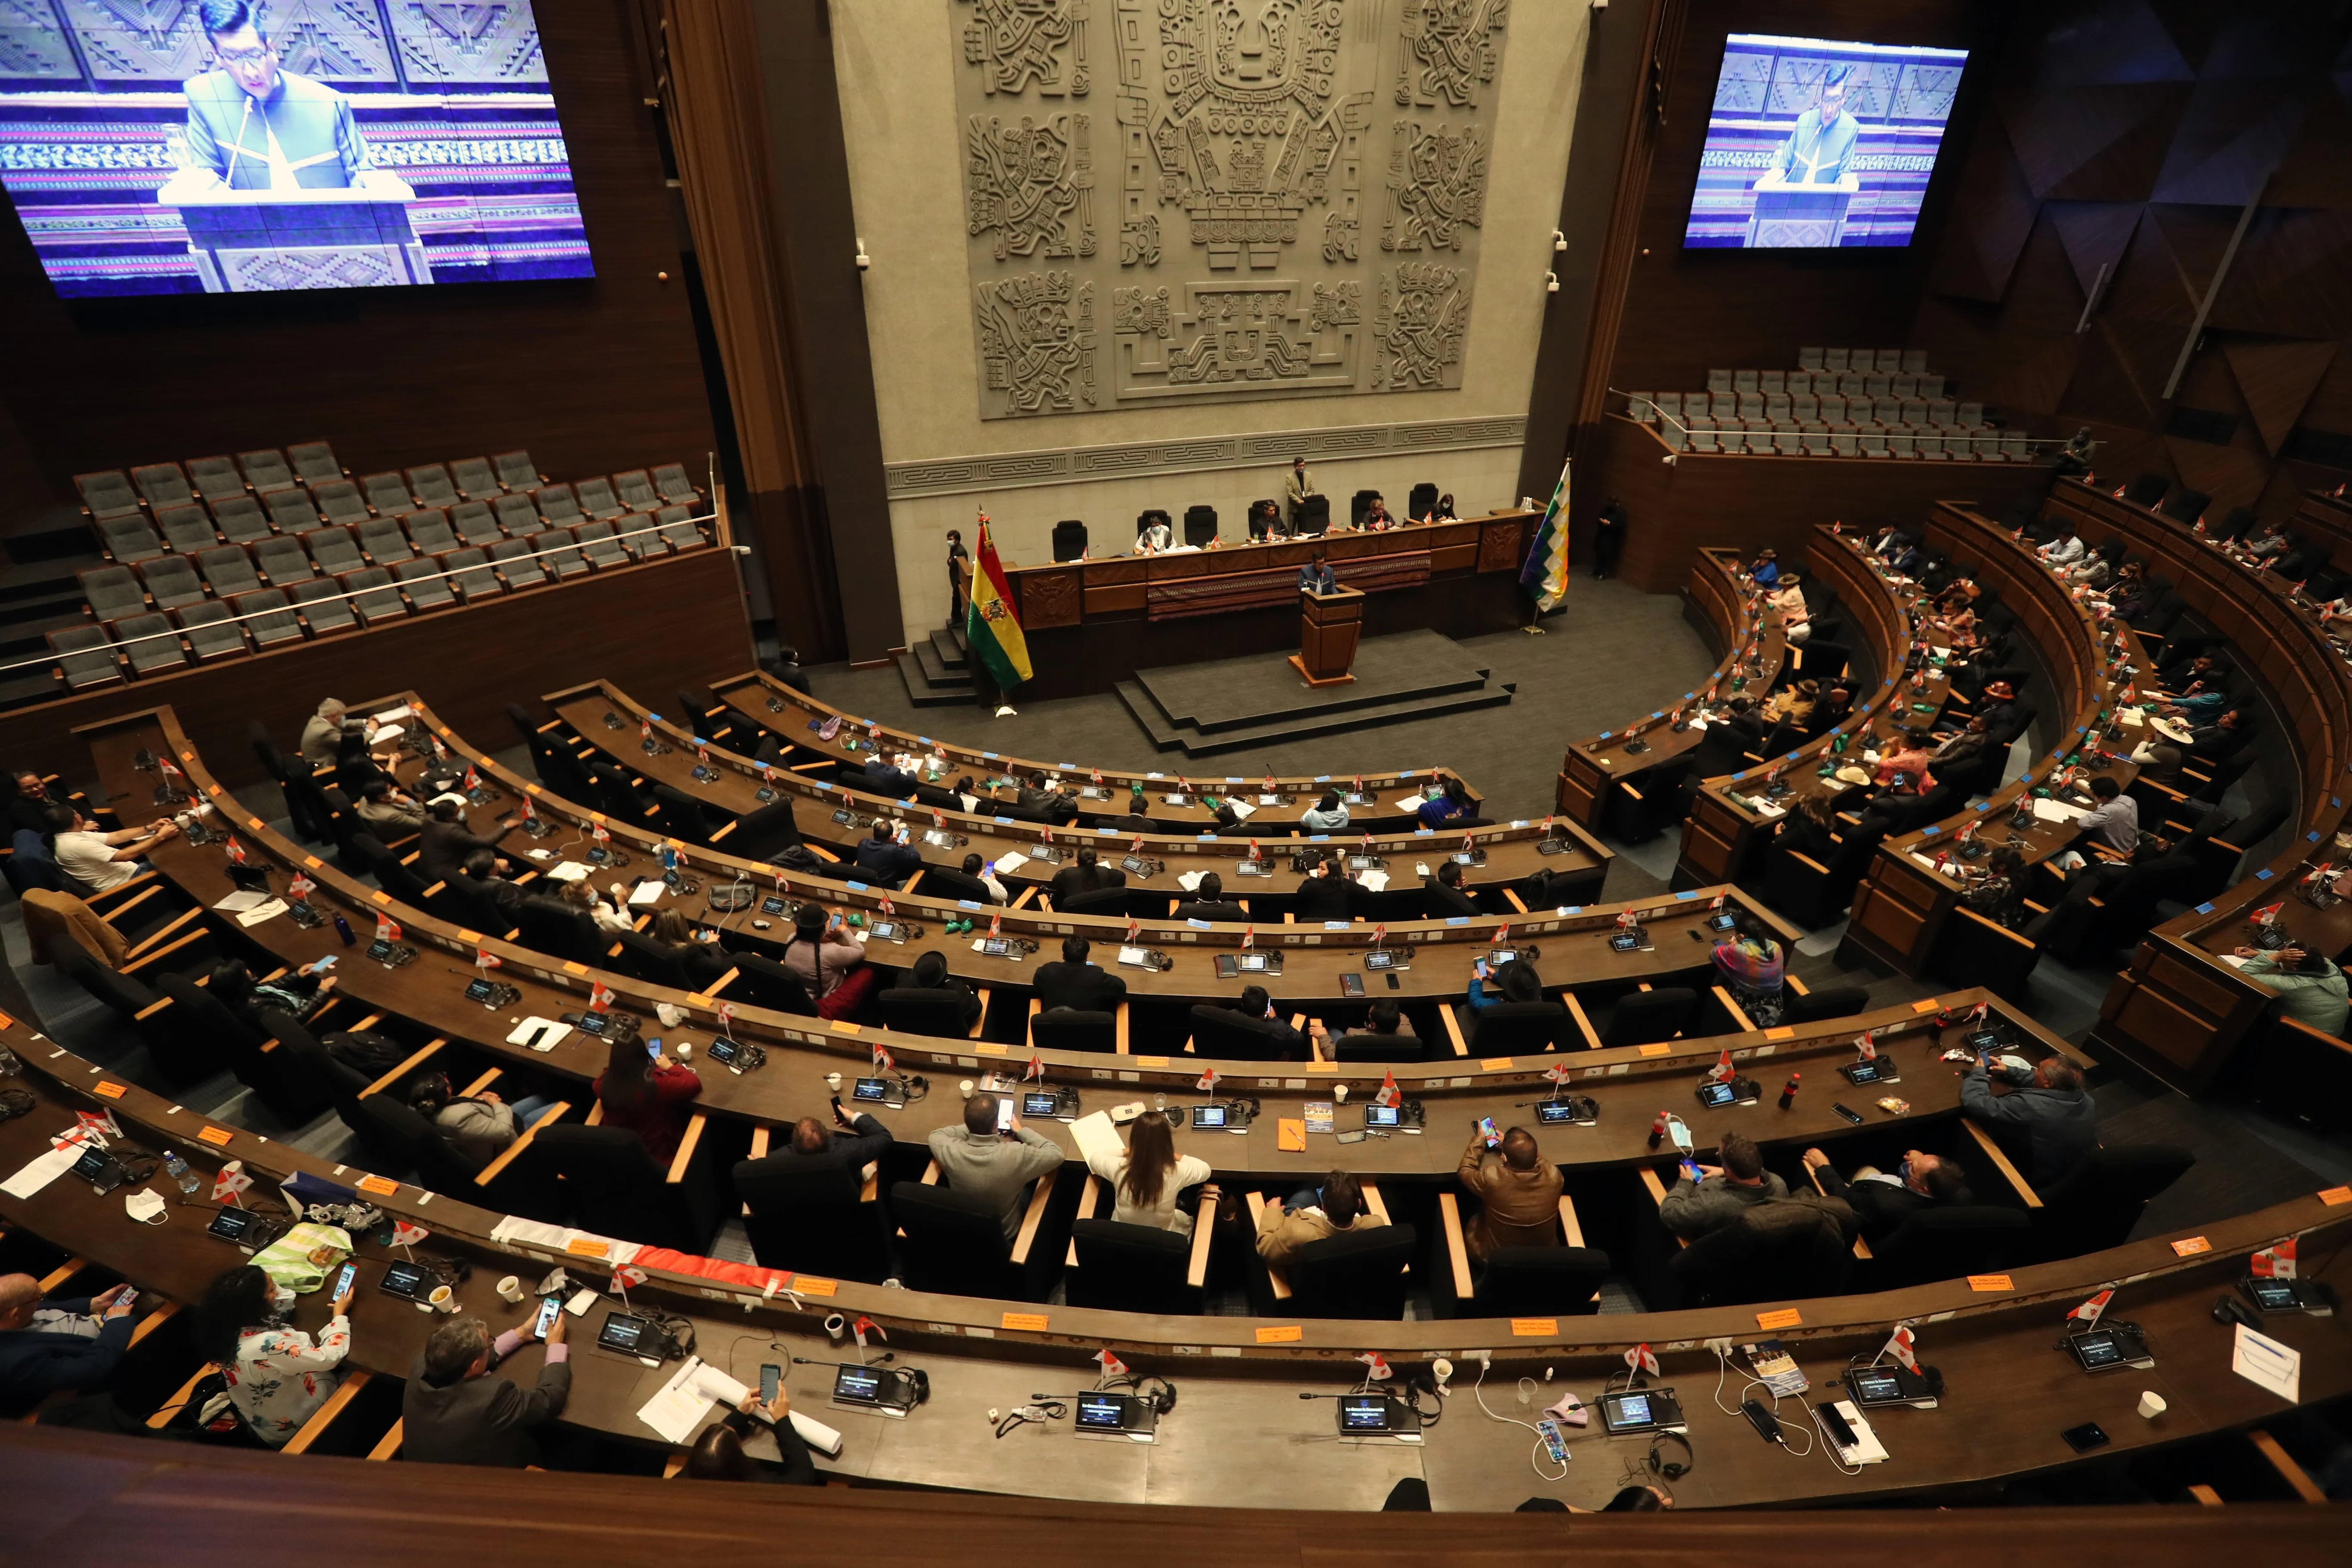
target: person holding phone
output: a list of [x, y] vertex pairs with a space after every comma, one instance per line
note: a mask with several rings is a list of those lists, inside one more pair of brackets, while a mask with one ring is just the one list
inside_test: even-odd
[[812, 900], [801, 904], [795, 913], [793, 931], [780, 954], [780, 961], [802, 980], [821, 1017], [829, 1020], [848, 1017], [859, 1012], [878, 987], [878, 973], [864, 963], [864, 947], [848, 936], [842, 918]]
[[[818, 1486], [822, 1484], [806, 1445], [791, 1422], [788, 1393], [779, 1384], [772, 1402], [763, 1403], [758, 1391], [748, 1391], [734, 1409], [700, 1434], [683, 1468], [688, 1479], [750, 1482], [776, 1485]], [[771, 1426], [782, 1463], [772, 1464], [751, 1458], [742, 1446], [760, 1422]]]
[[594, 1080], [593, 1090], [604, 1110], [603, 1124], [635, 1132], [658, 1166], [667, 1168], [674, 1158], [690, 1116], [688, 1106], [701, 1094], [702, 1085], [696, 1070], [653, 1051], [633, 1031], [625, 1031], [611, 1040], [606, 1070]]
[[1345, 1171], [1331, 1171], [1317, 1187], [1301, 1189], [1287, 1201], [1268, 1198], [1258, 1226], [1255, 1245], [1259, 1257], [1271, 1266], [1283, 1267], [1292, 1261], [1300, 1248], [1335, 1235], [1356, 1233], [1382, 1226], [1388, 1222], [1366, 1205], [1359, 1179]]
[[[330, 1304], [331, 1319], [316, 1337], [288, 1325], [291, 1293], [280, 1300], [278, 1289], [262, 1268], [245, 1263], [216, 1277], [197, 1306], [191, 1336], [197, 1353], [219, 1366], [228, 1402], [251, 1433], [272, 1448], [282, 1447], [324, 1405], [340, 1383], [341, 1364], [351, 1349], [350, 1310], [352, 1294], [348, 1287]], [[207, 1407], [199, 1419], [224, 1414]]]
[[1543, 1001], [1541, 982], [1532, 964], [1524, 959], [1515, 959], [1491, 971], [1486, 959], [1475, 960], [1465, 1003], [1475, 1015], [1497, 1003], [1534, 1003]]
[[553, 1421], [564, 1409], [571, 1385], [567, 1316], [559, 1311], [547, 1331], [545, 1360], [534, 1386], [486, 1374], [530, 1342], [524, 1329], [509, 1329], [494, 1339], [481, 1318], [469, 1316], [453, 1319], [434, 1331], [412, 1366], [403, 1393], [403, 1460], [524, 1468], [539, 1461], [540, 1452], [532, 1429]]
[[0, 1398], [30, 1400], [54, 1392], [95, 1390], [106, 1386], [129, 1343], [135, 1293], [128, 1284], [85, 1298], [44, 1298], [38, 1281], [27, 1273], [0, 1275]]
[[1702, 1165], [1685, 1157], [1676, 1184], [1658, 1205], [1658, 1218], [1669, 1232], [1688, 1241], [1736, 1223], [1749, 1208], [1765, 1202], [1788, 1197], [1785, 1181], [1764, 1168], [1759, 1150], [1745, 1134], [1726, 1132], [1719, 1145], [1720, 1166]]
[[997, 1206], [1006, 1241], [1017, 1237], [1031, 1183], [1057, 1172], [1066, 1158], [1060, 1147], [1022, 1125], [1017, 1111], [1010, 1120], [1008, 1137], [1000, 1133], [999, 1100], [995, 1094], [977, 1093], [964, 1102], [961, 1126], [942, 1127], [929, 1133], [928, 1145], [950, 1189], [977, 1195]]
[[1541, 1154], [1536, 1137], [1527, 1130], [1514, 1125], [1493, 1145], [1486, 1141], [1491, 1120], [1475, 1121], [1469, 1144], [1459, 1163], [1456, 1178], [1465, 1191], [1480, 1200], [1480, 1210], [1463, 1226], [1469, 1257], [1482, 1264], [1492, 1248], [1506, 1247], [1552, 1247], [1561, 1245], [1558, 1204], [1565, 1184], [1559, 1171]]

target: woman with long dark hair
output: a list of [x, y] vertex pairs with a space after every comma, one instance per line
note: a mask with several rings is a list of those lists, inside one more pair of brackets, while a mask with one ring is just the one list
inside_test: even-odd
[[660, 1055], [649, 1055], [646, 1045], [630, 1031], [612, 1039], [606, 1069], [594, 1081], [593, 1089], [603, 1110], [602, 1125], [635, 1131], [657, 1164], [667, 1166], [675, 1155], [690, 1116], [686, 1107], [701, 1093], [702, 1085], [695, 1070]]
[[309, 1333], [283, 1326], [275, 1301], [276, 1287], [262, 1268], [245, 1263], [216, 1277], [195, 1309], [192, 1334], [196, 1353], [219, 1365], [230, 1399], [256, 1436], [272, 1447], [282, 1447], [326, 1401], [340, 1382], [340, 1366], [350, 1350], [349, 1291], [331, 1303], [331, 1319], [314, 1342]]
[[1178, 1194], [1208, 1181], [1212, 1167], [1194, 1155], [1177, 1155], [1168, 1118], [1160, 1111], [1147, 1111], [1131, 1125], [1129, 1148], [1120, 1156], [1098, 1155], [1089, 1160], [1089, 1170], [1111, 1186], [1115, 1195], [1113, 1220], [1190, 1235], [1194, 1216], [1177, 1208]]
[[[780, 1384], [773, 1405], [762, 1406], [756, 1391], [748, 1391], [734, 1411], [703, 1431], [688, 1458], [683, 1473], [688, 1479], [812, 1486], [822, 1485], [808, 1449], [791, 1422], [789, 1397]], [[755, 1417], [767, 1420], [783, 1462], [781, 1466], [752, 1458], [744, 1449], [743, 1439], [753, 1432]]]
[[1441, 781], [1441, 793], [1434, 797], [1424, 800], [1418, 809], [1419, 818], [1424, 826], [1438, 828], [1475, 816], [1475, 808], [1460, 779], [1449, 774]]

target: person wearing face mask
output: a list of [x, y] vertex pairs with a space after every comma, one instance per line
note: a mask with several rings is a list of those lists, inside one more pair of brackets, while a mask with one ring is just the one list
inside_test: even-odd
[[1974, 1202], [1959, 1165], [1914, 1149], [1906, 1152], [1901, 1168], [1894, 1173], [1883, 1173], [1868, 1165], [1858, 1167], [1851, 1180], [1838, 1173], [1822, 1149], [1807, 1148], [1801, 1157], [1825, 1195], [1845, 1199], [1855, 1212], [1863, 1239], [1875, 1243], [1893, 1232], [1913, 1215], [1930, 1208], [1962, 1206]]
[[316, 1337], [286, 1325], [278, 1289], [262, 1268], [245, 1263], [217, 1276], [196, 1308], [192, 1336], [196, 1352], [219, 1366], [231, 1403], [252, 1433], [271, 1448], [282, 1447], [324, 1405], [341, 1381], [341, 1367], [352, 1345], [348, 1314], [352, 1298], [348, 1289], [331, 1304], [331, 1320]]

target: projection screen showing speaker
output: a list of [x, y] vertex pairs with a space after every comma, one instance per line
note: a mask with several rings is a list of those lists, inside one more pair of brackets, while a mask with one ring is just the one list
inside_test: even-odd
[[1685, 230], [1685, 248], [1828, 248], [1906, 246], [1910, 241], [1968, 58], [1966, 50], [1737, 34], [1728, 36]]
[[589, 277], [594, 274], [535, 18], [527, 0], [477, 5], [386, 0], [184, 0], [179, 3], [91, 4], [85, 0], [13, 0], [0, 6], [0, 179], [55, 289], [66, 297], [362, 288]]

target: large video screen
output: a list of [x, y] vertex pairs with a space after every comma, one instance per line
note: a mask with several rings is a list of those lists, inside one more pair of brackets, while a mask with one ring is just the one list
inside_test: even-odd
[[1967, 59], [1966, 50], [1733, 33], [1727, 43], [1685, 232], [1685, 248], [1811, 248], [1898, 247], [1909, 244]]
[[55, 288], [68, 297], [387, 287], [593, 276], [593, 268], [534, 15], [528, 0], [453, 5], [420, 0], [0, 0], [0, 179]]

